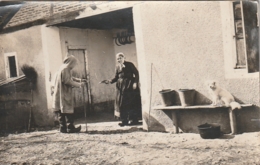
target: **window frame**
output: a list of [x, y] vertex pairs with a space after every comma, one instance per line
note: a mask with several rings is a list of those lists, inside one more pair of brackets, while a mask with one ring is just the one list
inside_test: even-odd
[[237, 66], [238, 56], [239, 56], [237, 50], [238, 52], [236, 37], [237, 39], [236, 35], [237, 37], [236, 30], [236, 25], [235, 27], [236, 22], [234, 18], [235, 17], [234, 4], [235, 2], [239, 2], [238, 1], [234, 1], [233, 3], [232, 1], [232, 7], [233, 5], [232, 9], [234, 25], [234, 35], [236, 46], [236, 53], [234, 59], [235, 57], [235, 60], [233, 64], [234, 65], [234, 69], [246, 69], [248, 68], [247, 55], [246, 36], [245, 38], [245, 29], [244, 14], [242, 1], [239, 1], [241, 13], [241, 22], [242, 24], [243, 38], [244, 52], [243, 53], [245, 60], [245, 65], [243, 67], [239, 67]]
[[16, 69], [17, 77], [19, 77], [19, 71], [18, 64], [17, 53], [15, 52], [7, 52], [9, 53], [4, 53], [5, 64], [6, 78], [7, 79], [14, 78], [16, 77], [10, 77], [10, 70], [9, 61], [9, 57], [15, 56], [13, 57], [15, 57], [15, 61]]
[[[237, 52], [236, 43], [236, 39], [234, 36], [236, 35], [235, 31], [234, 12], [233, 5], [233, 1], [221, 1], [220, 4], [221, 15], [222, 29], [223, 46], [224, 62], [225, 77], [228, 79], [239, 78], [258, 78], [259, 76], [259, 70], [258, 72], [250, 73], [248, 72], [248, 68], [236, 68]], [[246, 65], [247, 67], [248, 63], [246, 60]], [[247, 55], [245, 54], [245, 55], [247, 59]]]

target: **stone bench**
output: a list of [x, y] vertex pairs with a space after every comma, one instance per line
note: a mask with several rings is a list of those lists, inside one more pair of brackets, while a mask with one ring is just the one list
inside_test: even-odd
[[[161, 110], [165, 112], [167, 111], [171, 111], [171, 118], [175, 127], [176, 128], [175, 133], [179, 133], [179, 126], [178, 117], [179, 113], [178, 112], [182, 110], [188, 110], [203, 109], [207, 109], [224, 108], [228, 108], [229, 114], [230, 124], [231, 130], [231, 134], [235, 134], [237, 133], [237, 129], [236, 118], [235, 113], [236, 109], [234, 110], [231, 109], [231, 107], [223, 106], [203, 105], [189, 106], [184, 107], [182, 106], [166, 106], [161, 105], [153, 107], [154, 110]], [[250, 104], [240, 104], [242, 108], [245, 107], [251, 107], [254, 105]]]

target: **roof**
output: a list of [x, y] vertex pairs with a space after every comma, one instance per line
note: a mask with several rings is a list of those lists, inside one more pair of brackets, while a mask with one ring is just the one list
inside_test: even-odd
[[5, 27], [15, 14], [19, 11], [22, 6], [22, 4], [18, 4], [14, 5], [10, 5], [4, 6], [0, 6], [0, 31]]
[[31, 88], [30, 89], [30, 84], [29, 80], [24, 76], [26, 75], [23, 75], [15, 78], [11, 78], [1, 81], [0, 82], [0, 95], [3, 94], [5, 94], [17, 92], [29, 92]]
[[18, 77], [6, 79], [7, 80], [0, 80], [0, 87], [2, 87], [2, 86], [7, 84], [19, 82], [20, 81], [26, 79], [25, 75], [23, 75]]
[[22, 1], [0, 1], [0, 6], [4, 6], [13, 5], [25, 3]]

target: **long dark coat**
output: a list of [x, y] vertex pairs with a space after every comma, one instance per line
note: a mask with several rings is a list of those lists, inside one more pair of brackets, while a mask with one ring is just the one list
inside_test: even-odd
[[119, 118], [123, 120], [127, 120], [140, 119], [141, 117], [141, 103], [140, 90], [138, 85], [136, 89], [133, 89], [133, 84], [135, 83], [139, 84], [139, 73], [133, 63], [125, 61], [124, 63], [125, 67], [122, 67], [119, 65], [116, 66], [115, 77], [111, 80], [111, 84], [116, 82], [116, 91], [115, 108], [114, 115]]

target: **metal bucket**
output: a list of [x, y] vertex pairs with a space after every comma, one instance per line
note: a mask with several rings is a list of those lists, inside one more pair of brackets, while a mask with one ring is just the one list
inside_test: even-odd
[[217, 138], [221, 136], [220, 125], [216, 124], [217, 123], [211, 124], [206, 123], [204, 124], [198, 126], [198, 127], [201, 138], [206, 139], [213, 139]]
[[158, 92], [161, 94], [162, 101], [164, 106], [170, 106], [174, 105], [174, 91], [170, 89], [165, 89]]
[[181, 105], [185, 107], [186, 106], [190, 106], [194, 105], [195, 97], [195, 90], [193, 89], [179, 89], [178, 91], [181, 103]]

